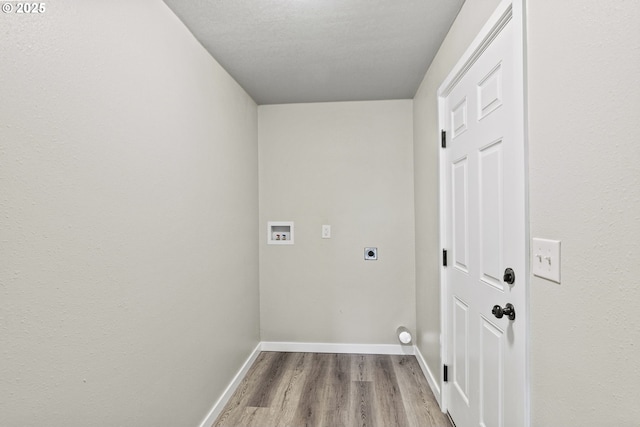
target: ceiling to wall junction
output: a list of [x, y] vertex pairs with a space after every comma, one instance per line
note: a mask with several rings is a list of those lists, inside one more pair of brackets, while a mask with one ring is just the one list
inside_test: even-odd
[[182, 0], [164, 0], [201, 43], [253, 98], [259, 104], [396, 99], [412, 98], [464, 0]]

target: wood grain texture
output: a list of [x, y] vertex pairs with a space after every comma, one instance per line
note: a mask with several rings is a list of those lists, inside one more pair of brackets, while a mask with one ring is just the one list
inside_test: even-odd
[[212, 427], [296, 427], [300, 426], [317, 427], [411, 427], [451, 427], [449, 420], [441, 411], [414, 356], [372, 355], [262, 352]]
[[377, 418], [382, 426], [409, 426], [403, 403], [403, 397], [397, 379], [394, 368], [389, 356], [377, 355], [375, 358], [375, 369], [374, 373], [375, 395]]

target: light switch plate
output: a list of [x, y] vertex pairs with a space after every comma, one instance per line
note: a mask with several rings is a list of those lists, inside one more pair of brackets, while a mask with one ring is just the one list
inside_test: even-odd
[[539, 277], [544, 278], [557, 283], [560, 283], [560, 252], [561, 242], [556, 240], [533, 238], [531, 257], [531, 267], [533, 275]]
[[322, 225], [322, 237], [323, 239], [327, 239], [331, 238], [331, 226], [329, 225]]

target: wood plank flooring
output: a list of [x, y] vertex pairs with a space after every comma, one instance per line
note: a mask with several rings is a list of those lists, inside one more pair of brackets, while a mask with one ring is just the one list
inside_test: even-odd
[[447, 417], [442, 413], [414, 356], [262, 352], [212, 427], [296, 427], [300, 426], [317, 427], [452, 427]]

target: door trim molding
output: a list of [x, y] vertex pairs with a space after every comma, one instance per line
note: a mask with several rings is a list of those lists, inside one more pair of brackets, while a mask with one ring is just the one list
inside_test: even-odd
[[440, 86], [438, 90], [438, 99], [446, 97], [467, 72], [475, 63], [497, 36], [514, 17], [514, 4], [519, 0], [508, 0], [502, 2], [483, 27], [478, 35], [456, 64]]
[[[530, 240], [528, 160], [526, 85], [526, 38], [525, 0], [503, 0], [498, 6], [437, 90], [438, 108], [438, 128], [433, 131], [438, 133], [436, 140], [439, 140], [441, 131], [445, 126], [444, 109], [446, 97], [467, 72], [506, 25], [511, 21], [514, 26], [514, 36], [518, 38], [515, 43], [516, 47], [515, 75], [516, 81], [516, 104], [522, 108], [516, 112], [518, 130], [522, 129], [522, 139], [524, 146], [525, 180], [525, 216], [524, 221], [526, 249], [525, 254], [525, 295], [527, 317], [523, 319], [525, 323], [525, 370], [525, 427], [529, 427], [531, 423], [530, 357], [529, 280], [530, 276], [529, 257], [529, 244]], [[447, 350], [449, 344], [447, 334], [449, 313], [447, 299], [446, 268], [440, 262], [440, 317], [441, 325], [440, 348], [442, 363], [450, 362]], [[440, 248], [447, 248], [449, 243], [446, 238], [447, 219], [446, 214], [446, 148], [439, 151], [439, 180]], [[448, 384], [441, 379], [440, 386], [441, 408], [443, 412], [448, 412]]]

